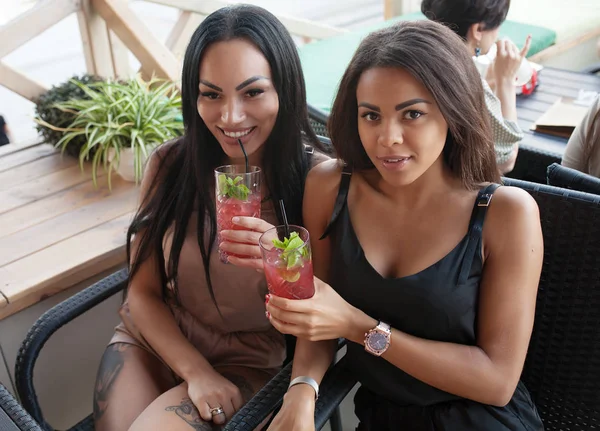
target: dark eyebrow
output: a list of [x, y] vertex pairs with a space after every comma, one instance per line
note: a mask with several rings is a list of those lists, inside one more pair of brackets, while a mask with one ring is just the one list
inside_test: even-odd
[[199, 82], [204, 85], [213, 89], [220, 92], [223, 92], [223, 90], [219, 87], [207, 81], [200, 79]]
[[[421, 103], [431, 104], [432, 103], [427, 100], [419, 98], [415, 98], [404, 102], [399, 104], [395, 106], [395, 110], [398, 111], [403, 109], [414, 104]], [[376, 112], [380, 112], [380, 108], [374, 105], [370, 104], [366, 102], [362, 102], [358, 104], [358, 107], [364, 107], [368, 109], [372, 110]]]
[[235, 88], [236, 91], [238, 91], [251, 84], [258, 80], [264, 79], [268, 79], [266, 80], [270, 79], [264, 76], [254, 76], [244, 81]]
[[368, 109], [372, 110], [376, 112], [380, 112], [380, 108], [374, 105], [364, 102], [360, 102], [358, 105], [358, 107], [364, 107]]
[[419, 98], [415, 98], [396, 105], [395, 110], [398, 111], [409, 106], [419, 103], [423, 103], [430, 104], [432, 103], [427, 100]]

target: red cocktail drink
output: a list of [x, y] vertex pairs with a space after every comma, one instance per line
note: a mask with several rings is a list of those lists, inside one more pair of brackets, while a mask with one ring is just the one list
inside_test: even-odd
[[282, 297], [290, 299], [308, 299], [314, 295], [314, 284], [309, 235], [307, 230], [298, 226], [289, 226], [290, 236], [286, 238], [284, 226], [279, 226], [264, 232], [259, 241], [261, 248], [267, 285], [270, 293]]
[[[219, 244], [222, 240], [221, 235], [221, 231], [226, 230], [241, 230], [244, 229], [233, 224], [232, 218], [238, 216], [255, 217], [260, 218], [261, 214], [260, 168], [251, 165], [247, 173], [243, 165], [229, 165], [219, 167], [215, 171], [215, 186], [217, 226], [217, 240]], [[229, 256], [244, 257], [231, 253], [225, 251], [219, 250], [220, 260], [226, 264]]]

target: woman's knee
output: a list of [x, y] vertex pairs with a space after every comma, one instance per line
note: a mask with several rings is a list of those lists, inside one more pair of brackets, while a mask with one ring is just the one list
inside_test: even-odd
[[149, 352], [137, 346], [124, 343], [115, 343], [106, 348], [97, 375], [94, 396], [94, 419], [97, 430], [127, 430], [131, 424], [148, 405], [162, 393], [174, 386], [175, 382], [171, 373], [156, 357]]
[[169, 430], [173, 431], [193, 429], [203, 431], [219, 430], [220, 426], [204, 421], [188, 395], [187, 385], [185, 382], [164, 393], [151, 403], [135, 421], [129, 429], [129, 431]]
[[[163, 394], [148, 406], [131, 427], [130, 431], [143, 431], [168, 429], [173, 431], [194, 429], [201, 430], [219, 430], [220, 426], [203, 420], [188, 394], [187, 384], [184, 382]], [[239, 388], [245, 403], [272, 377], [274, 371], [270, 372], [242, 367], [219, 367], [215, 369]]]

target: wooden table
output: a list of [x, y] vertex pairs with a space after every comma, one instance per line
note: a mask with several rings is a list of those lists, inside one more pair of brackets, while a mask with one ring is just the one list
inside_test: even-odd
[[125, 262], [125, 232], [137, 204], [139, 186], [122, 180], [117, 174], [112, 174], [112, 191], [108, 191], [106, 174], [101, 172], [97, 189], [92, 182], [89, 166], [85, 165], [83, 173], [77, 160], [66, 155], [62, 156], [51, 145], [30, 143], [26, 145], [8, 145], [0, 148], [0, 319], [7, 317], [56, 293]]
[[600, 76], [552, 68], [545, 68], [539, 73], [540, 84], [530, 96], [517, 96], [517, 112], [519, 124], [526, 134], [524, 144], [562, 155], [568, 139], [534, 132], [529, 129], [541, 116], [545, 112], [561, 97], [577, 98], [579, 90], [595, 91], [600, 93]]
[[525, 137], [520, 146], [519, 154], [515, 168], [508, 176], [542, 183], [546, 183], [546, 167], [552, 163], [560, 161], [568, 140], [563, 138], [540, 133], [530, 130], [531, 126], [561, 97], [577, 98], [580, 89], [590, 91], [600, 92], [600, 76], [552, 68], [544, 68], [539, 75], [539, 85], [530, 96], [517, 96], [517, 109], [518, 123], [525, 133]]

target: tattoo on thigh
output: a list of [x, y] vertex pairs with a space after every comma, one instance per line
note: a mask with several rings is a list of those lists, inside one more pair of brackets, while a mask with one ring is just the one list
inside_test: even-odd
[[240, 391], [243, 398], [246, 402], [251, 399], [255, 392], [255, 391], [248, 381], [247, 381], [245, 377], [235, 374], [225, 372], [221, 374], [231, 382], [238, 387]]
[[169, 406], [164, 409], [167, 411], [172, 411], [176, 414], [189, 425], [195, 430], [200, 431], [210, 431], [221, 428], [214, 427], [209, 423], [205, 422], [201, 417], [197, 409], [193, 403], [190, 398], [184, 398], [179, 405], [175, 406]]
[[109, 403], [108, 399], [111, 388], [123, 368], [124, 362], [124, 353], [130, 346], [124, 343], [117, 343], [109, 346], [106, 353], [103, 358], [101, 366], [98, 373], [94, 397], [94, 402], [93, 409], [96, 422], [102, 417], [106, 410]]

